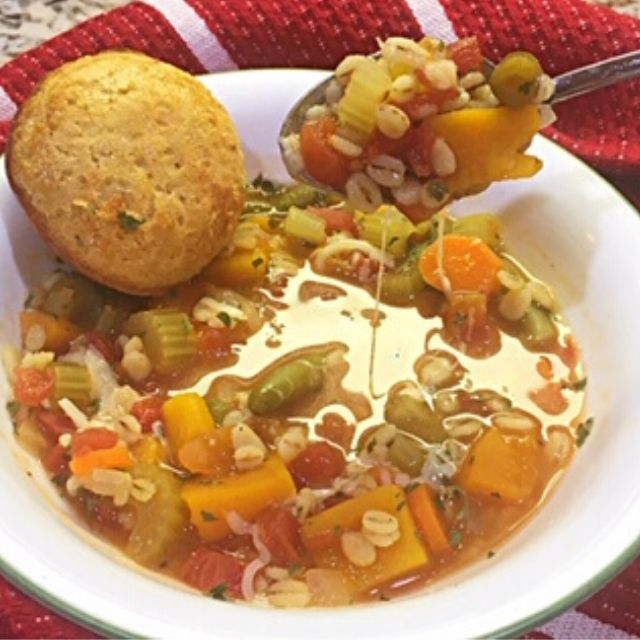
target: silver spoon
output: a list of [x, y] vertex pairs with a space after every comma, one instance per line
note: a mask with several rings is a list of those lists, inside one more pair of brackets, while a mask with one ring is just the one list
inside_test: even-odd
[[[640, 49], [569, 71], [554, 78], [555, 90], [553, 94], [545, 103], [554, 104], [624, 81], [640, 77]], [[280, 130], [279, 143], [282, 159], [289, 173], [293, 178], [314, 184], [325, 188], [298, 167], [292, 166], [289, 155], [285, 150], [282, 140], [292, 133], [298, 133], [305, 121], [306, 113], [310, 107], [324, 102], [326, 87], [336, 76], [332, 75], [312, 89], [297, 102], [288, 113]], [[496, 66], [485, 59], [485, 76]]]

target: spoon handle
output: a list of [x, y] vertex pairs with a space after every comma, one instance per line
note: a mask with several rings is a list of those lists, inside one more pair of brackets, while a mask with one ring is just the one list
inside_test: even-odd
[[549, 102], [556, 103], [629, 79], [640, 77], [640, 50], [627, 53], [568, 72], [555, 77], [556, 90]]

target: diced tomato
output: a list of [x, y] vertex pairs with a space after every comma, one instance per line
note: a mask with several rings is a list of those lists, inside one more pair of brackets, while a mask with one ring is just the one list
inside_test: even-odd
[[[365, 147], [361, 157], [362, 161], [366, 163], [372, 160], [379, 155], [390, 155], [402, 159], [404, 159], [408, 150], [414, 142], [415, 130], [410, 128], [405, 135], [397, 139], [388, 138], [378, 131], [374, 134]], [[400, 108], [404, 108], [404, 105], [395, 105]]]
[[463, 75], [473, 71], [481, 71], [483, 63], [483, 57], [478, 38], [474, 37], [465, 38], [461, 39], [456, 42], [449, 45], [448, 50], [449, 55], [456, 65], [460, 74]]
[[221, 357], [229, 354], [231, 350], [232, 336], [228, 328], [223, 328], [211, 327], [207, 325], [202, 325], [198, 330], [198, 346], [200, 352]]
[[42, 459], [42, 463], [44, 467], [50, 474], [55, 475], [66, 473], [68, 470], [69, 457], [67, 449], [60, 444], [56, 444], [48, 450]]
[[321, 183], [325, 184], [341, 190], [349, 175], [349, 159], [334, 149], [329, 143], [329, 139], [336, 131], [337, 125], [335, 119], [328, 117], [313, 121], [309, 121], [304, 124], [300, 132], [300, 149], [305, 169], [312, 177]]
[[300, 525], [290, 510], [280, 505], [271, 505], [261, 512], [256, 519], [259, 536], [271, 553], [273, 561], [279, 565], [287, 566], [300, 562], [301, 558], [300, 552], [301, 546]]
[[180, 577], [189, 585], [203, 592], [209, 592], [218, 587], [227, 587], [229, 595], [237, 597], [241, 596], [241, 583], [245, 565], [238, 559], [227, 554], [204, 547], [200, 547], [191, 553], [180, 570]]
[[115, 447], [118, 442], [118, 436], [115, 432], [105, 428], [91, 428], [83, 431], [75, 433], [72, 440], [71, 449], [73, 456], [81, 456], [91, 451], [103, 449], [109, 449]]
[[137, 401], [133, 406], [130, 413], [138, 420], [142, 427], [143, 433], [149, 433], [152, 429], [152, 425], [156, 422], [162, 420], [162, 408], [165, 398], [160, 396], [148, 396]]
[[432, 130], [428, 127], [426, 121], [414, 129], [414, 140], [407, 154], [406, 159], [411, 168], [417, 177], [422, 178], [427, 178], [432, 174], [431, 159], [431, 153], [436, 136]]
[[337, 445], [347, 452], [351, 449], [352, 440], [355, 432], [355, 425], [348, 423], [343, 417], [336, 413], [328, 413], [324, 415], [320, 424], [316, 426], [316, 433], [317, 435], [330, 441]]
[[45, 400], [51, 398], [54, 389], [55, 381], [53, 372], [49, 369], [19, 368], [15, 371], [16, 379], [14, 390], [16, 400], [22, 404], [29, 406], [37, 406]]
[[71, 433], [75, 431], [75, 426], [71, 420], [64, 414], [49, 410], [39, 409], [35, 411], [34, 417], [41, 431], [51, 443], [57, 443], [60, 436], [66, 433]]
[[106, 361], [112, 364], [119, 360], [119, 353], [116, 344], [106, 335], [100, 331], [94, 330], [86, 333], [85, 337], [89, 345], [98, 351]]
[[344, 209], [322, 208], [311, 208], [307, 209], [314, 214], [324, 219], [326, 224], [326, 233], [331, 234], [341, 231], [346, 231], [355, 237], [359, 237], [359, 231], [353, 212]]
[[346, 464], [344, 454], [337, 448], [324, 441], [310, 443], [289, 465], [289, 469], [299, 487], [322, 488], [330, 487], [333, 480], [343, 472]]

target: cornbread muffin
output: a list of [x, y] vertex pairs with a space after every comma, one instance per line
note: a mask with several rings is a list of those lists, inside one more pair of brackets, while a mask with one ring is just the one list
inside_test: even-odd
[[105, 285], [133, 294], [158, 294], [198, 273], [229, 241], [243, 205], [244, 163], [238, 135], [228, 113], [195, 78], [174, 67], [134, 52], [111, 51], [73, 61], [50, 73], [18, 113], [7, 148], [7, 166], [10, 183], [29, 216], [54, 251], [78, 270]]

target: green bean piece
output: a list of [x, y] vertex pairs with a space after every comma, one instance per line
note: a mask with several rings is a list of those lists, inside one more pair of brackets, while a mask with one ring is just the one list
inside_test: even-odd
[[47, 292], [42, 305], [42, 310], [56, 317], [66, 319], [84, 329], [93, 328], [101, 313], [103, 302], [103, 297], [98, 287], [87, 279], [75, 273], [61, 273]]
[[233, 410], [233, 405], [229, 402], [216, 397], [206, 397], [205, 401], [211, 414], [215, 421], [216, 425], [220, 425], [229, 411]]
[[480, 213], [457, 219], [453, 224], [452, 231], [453, 234], [471, 236], [479, 238], [496, 251], [501, 251], [503, 244], [503, 232], [502, 225], [497, 216], [489, 213]]
[[418, 475], [421, 471], [426, 458], [426, 453], [424, 445], [414, 438], [399, 431], [396, 435], [392, 443], [388, 448], [387, 459], [394, 465], [404, 472], [412, 476]]
[[489, 83], [494, 93], [503, 105], [511, 107], [518, 107], [533, 103], [539, 86], [539, 79], [543, 72], [539, 62], [535, 56], [529, 52], [517, 51], [508, 54], [494, 69], [489, 79]]
[[261, 415], [271, 413], [311, 392], [319, 389], [323, 384], [325, 379], [324, 364], [324, 357], [318, 356], [307, 356], [287, 363], [275, 369], [253, 388], [248, 398], [248, 407], [254, 414]]
[[146, 352], [154, 370], [162, 374], [167, 374], [183, 367], [196, 355], [196, 337], [194, 329], [188, 317], [185, 313], [170, 309], [153, 309], [147, 311], [139, 312], [132, 315], [123, 326], [123, 331], [128, 335], [137, 335], [141, 337]]
[[426, 442], [433, 443], [441, 442], [447, 438], [447, 433], [442, 425], [442, 418], [423, 401], [407, 395], [396, 394], [389, 399], [385, 407], [385, 419], [400, 429], [417, 437]]
[[181, 497], [181, 483], [174, 474], [155, 465], [146, 463], [137, 463], [131, 471], [134, 481], [145, 479], [153, 488], [153, 496], [146, 502], [131, 500], [137, 509], [136, 520], [124, 552], [135, 561], [145, 566], [158, 567], [166, 561], [172, 547], [179, 539], [188, 521], [188, 510]]
[[53, 364], [54, 380], [54, 399], [58, 401], [64, 398], [70, 400], [75, 404], [83, 408], [90, 404], [92, 397], [92, 384], [89, 372], [86, 367], [71, 363], [57, 362]]
[[527, 311], [522, 321], [523, 331], [522, 340], [526, 346], [534, 349], [540, 347], [557, 338], [558, 333], [555, 325], [548, 312], [532, 305]]
[[283, 190], [281, 193], [276, 194], [271, 200], [274, 207], [280, 211], [287, 211], [293, 206], [303, 208], [313, 205], [322, 205], [326, 204], [326, 200], [324, 193], [306, 184], [299, 184]]

